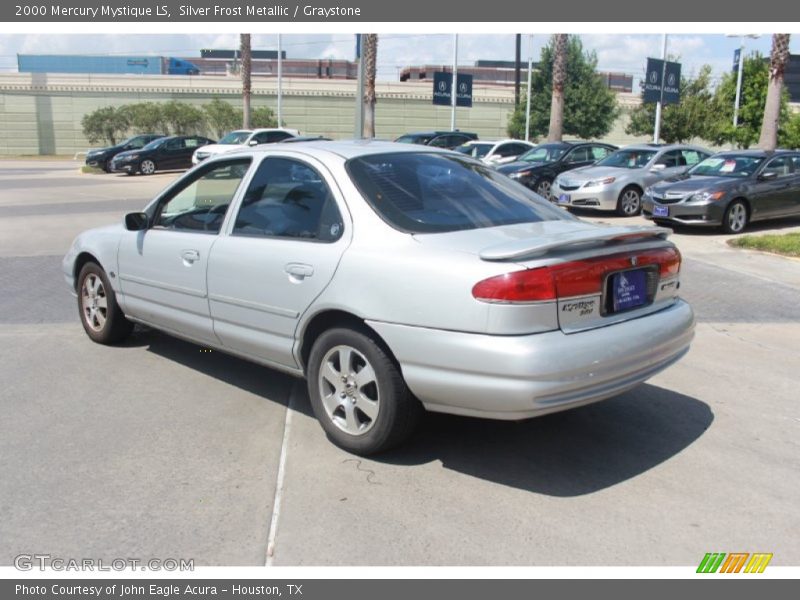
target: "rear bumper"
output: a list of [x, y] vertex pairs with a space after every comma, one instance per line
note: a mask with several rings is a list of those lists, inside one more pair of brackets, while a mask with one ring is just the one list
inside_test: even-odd
[[558, 331], [521, 336], [496, 336], [437, 330], [367, 321], [384, 339], [399, 361], [407, 384], [428, 410], [488, 418], [514, 420], [538, 416], [609, 398], [636, 386], [678, 360], [687, 352], [694, 333], [694, 315], [690, 306], [681, 299], [668, 308], [646, 316], [592, 330], [569, 334]]

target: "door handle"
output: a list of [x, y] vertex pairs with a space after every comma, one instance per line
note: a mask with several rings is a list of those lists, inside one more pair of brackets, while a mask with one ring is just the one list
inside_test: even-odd
[[198, 260], [199, 260], [200, 256], [199, 251], [195, 250], [184, 250], [180, 253], [184, 263], [189, 263], [189, 264], [193, 263]]
[[303, 279], [312, 276], [314, 272], [313, 266], [302, 263], [289, 263], [285, 265], [285, 272], [289, 274], [292, 277], [298, 279]]

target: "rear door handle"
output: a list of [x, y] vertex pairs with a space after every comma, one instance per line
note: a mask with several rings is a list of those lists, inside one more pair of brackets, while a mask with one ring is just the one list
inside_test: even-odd
[[314, 272], [313, 266], [303, 263], [289, 263], [285, 265], [285, 272], [291, 276], [296, 278], [301, 279], [312, 276]]
[[181, 255], [182, 259], [187, 263], [192, 263], [199, 260], [200, 256], [199, 251], [195, 250], [182, 250]]

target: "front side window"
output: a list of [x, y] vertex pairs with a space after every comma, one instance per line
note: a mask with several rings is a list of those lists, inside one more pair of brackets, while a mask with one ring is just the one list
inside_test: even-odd
[[409, 152], [371, 155], [349, 160], [346, 166], [352, 179], [370, 206], [386, 221], [397, 229], [413, 233], [431, 233], [473, 229], [512, 224], [571, 218], [532, 192], [486, 166], [457, 156]]
[[187, 184], [174, 192], [161, 204], [154, 220], [154, 228], [212, 233], [218, 233], [229, 205], [250, 164], [250, 158], [216, 163], [210, 168], [202, 171]]
[[520, 160], [527, 162], [547, 163], [556, 161], [565, 153], [568, 148], [564, 146], [556, 145], [541, 145], [530, 150], [521, 156], [520, 155]]
[[596, 164], [596, 166], [603, 166], [632, 169], [643, 168], [653, 159], [657, 152], [645, 150], [618, 150]]
[[774, 172], [777, 174], [777, 178], [781, 178], [791, 176], [794, 172], [794, 166], [792, 157], [788, 156], [783, 156], [772, 159], [764, 168], [764, 172]]
[[245, 194], [234, 224], [233, 235], [303, 239], [330, 242], [340, 239], [343, 229], [343, 221], [327, 183], [314, 168], [298, 160], [270, 156], [261, 162]]
[[217, 143], [223, 145], [240, 145], [246, 143], [252, 132], [250, 131], [245, 130], [241, 131], [234, 131], [227, 134]]
[[566, 161], [569, 163], [578, 163], [585, 162], [589, 161], [589, 152], [588, 147], [580, 147], [575, 149], [567, 156]]
[[185, 140], [181, 138], [176, 139], [172, 139], [167, 142], [165, 149], [171, 151], [183, 149], [185, 146]]

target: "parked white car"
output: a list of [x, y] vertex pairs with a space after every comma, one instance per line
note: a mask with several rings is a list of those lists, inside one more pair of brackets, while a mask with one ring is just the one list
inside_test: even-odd
[[[75, 296], [85, 334], [98, 343], [120, 343], [138, 323], [307, 379], [311, 407], [329, 438], [348, 451], [368, 455], [400, 443], [411, 434], [423, 410], [514, 421], [583, 405], [621, 394], [668, 367], [687, 352], [695, 328], [692, 308], [678, 296], [681, 254], [666, 238], [672, 230], [648, 226], [603, 226], [582, 221], [482, 163], [450, 151], [415, 145], [378, 142], [308, 142], [300, 144], [274, 144], [222, 155], [200, 164], [156, 196], [142, 212], [129, 213], [123, 222], [79, 234], [62, 262], [63, 275]], [[158, 394], [158, 381], [148, 380], [148, 393]]]
[[521, 155], [535, 147], [535, 144], [519, 140], [507, 139], [498, 141], [473, 140], [459, 146], [455, 150], [463, 154], [476, 158], [489, 165], [497, 165], [511, 162]]
[[299, 136], [299, 130], [284, 128], [262, 128], [251, 130], [242, 129], [230, 132], [215, 144], [206, 145], [194, 152], [191, 164], [196, 165], [209, 157], [235, 150], [239, 150], [262, 144], [276, 143], [290, 138]]

